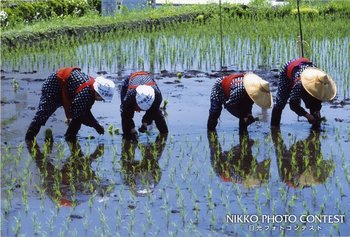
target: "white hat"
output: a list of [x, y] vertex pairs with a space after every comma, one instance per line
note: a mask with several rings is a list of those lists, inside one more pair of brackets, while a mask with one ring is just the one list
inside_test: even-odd
[[246, 73], [243, 79], [243, 83], [246, 91], [250, 98], [259, 106], [263, 108], [271, 108], [272, 104], [272, 95], [270, 91], [269, 83], [260, 77], [255, 74], [251, 73]]
[[336, 96], [337, 90], [335, 83], [331, 77], [321, 70], [316, 68], [306, 68], [301, 74], [301, 82], [306, 91], [311, 95], [321, 101], [327, 101], [331, 100]]
[[152, 105], [155, 99], [155, 93], [154, 89], [150, 86], [144, 85], [138, 85], [136, 89], [136, 100], [137, 104], [140, 109], [145, 111], [149, 109]]
[[100, 76], [96, 78], [94, 83], [93, 85], [95, 92], [96, 92], [101, 96], [104, 101], [110, 102], [112, 99], [113, 98], [115, 85], [114, 82], [101, 76]]

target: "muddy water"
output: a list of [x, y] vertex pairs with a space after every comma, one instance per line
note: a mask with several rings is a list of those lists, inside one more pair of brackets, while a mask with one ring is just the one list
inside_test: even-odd
[[[138, 146], [122, 143], [121, 135], [106, 133], [101, 136], [88, 127], [83, 127], [79, 133], [79, 147], [70, 148], [63, 139], [66, 128], [63, 109], [59, 109], [49, 120], [45, 127], [53, 130], [54, 143], [51, 149], [44, 149], [44, 128], [39, 133], [36, 154], [32, 156], [23, 140], [26, 129], [34, 115], [40, 96], [41, 84], [49, 74], [49, 69], [39, 72], [22, 70], [15, 72], [4, 67], [1, 82], [1, 153], [2, 157], [1, 168], [2, 236], [14, 236], [19, 233], [29, 237], [35, 234], [49, 236], [124, 236], [128, 235], [167, 236], [239, 236], [246, 235], [259, 236], [263, 234], [270, 236], [350, 235], [350, 226], [343, 223], [334, 224], [334, 219], [321, 223], [313, 222], [315, 214], [344, 215], [346, 223], [350, 222], [350, 167], [348, 162], [350, 150], [350, 101], [341, 94], [331, 103], [324, 103], [322, 113], [327, 119], [319, 134], [312, 133], [306, 120], [295, 115], [287, 106], [283, 113], [281, 131], [272, 136], [269, 126], [271, 110], [261, 110], [254, 104], [253, 114], [261, 119], [249, 127], [249, 139], [240, 139], [238, 135], [238, 120], [224, 110], [217, 129], [217, 136], [207, 134], [206, 126], [211, 88], [216, 78], [212, 71], [184, 71], [181, 81], [175, 76], [176, 71], [156, 73], [156, 79], [165, 99], [169, 101], [166, 111], [170, 134], [161, 141], [154, 127], [148, 135], [141, 134]], [[93, 113], [105, 128], [111, 125], [121, 130], [119, 110], [120, 99], [117, 91], [111, 103], [95, 102]], [[255, 72], [270, 82], [276, 93], [276, 72], [269, 69], [263, 71], [255, 68]], [[119, 71], [107, 70], [105, 75], [119, 85], [122, 78], [128, 75], [130, 70]], [[249, 215], [254, 218], [244, 223], [229, 223], [226, 218], [227, 214]], [[275, 219], [254, 221], [255, 216], [267, 216]], [[328, 71], [337, 71], [341, 77], [342, 68], [334, 68], [329, 64]], [[310, 215], [307, 224], [302, 223], [301, 215]], [[134, 120], [139, 127], [142, 114], [137, 114]], [[280, 222], [279, 215], [288, 215], [289, 220]], [[15, 90], [13, 86], [13, 78], [20, 86]], [[82, 175], [76, 170], [85, 170], [89, 175]], [[97, 70], [90, 69], [90, 74], [97, 75]], [[41, 162], [46, 153], [47, 163]], [[135, 150], [128, 155], [125, 152]]]

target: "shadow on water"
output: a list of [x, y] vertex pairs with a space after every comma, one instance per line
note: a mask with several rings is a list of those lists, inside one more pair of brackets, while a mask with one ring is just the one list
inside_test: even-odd
[[281, 131], [278, 129], [272, 129], [271, 133], [273, 142], [275, 147], [279, 175], [282, 181], [286, 183], [288, 187], [299, 188], [303, 188], [325, 183], [327, 179], [335, 169], [335, 165], [333, 160], [324, 160], [322, 153], [320, 139], [320, 132], [318, 131], [311, 130], [307, 138], [303, 140], [299, 140], [292, 144], [289, 149], [286, 146], [282, 137]]
[[227, 151], [222, 151], [221, 145], [219, 141], [218, 136], [216, 132], [208, 132], [208, 137], [210, 149], [210, 153], [211, 163], [215, 171], [220, 178], [224, 182], [232, 182], [242, 184], [246, 188], [252, 188], [261, 186], [261, 184], [269, 182], [270, 165], [271, 161], [270, 159], [266, 159], [260, 162], [256, 161], [258, 160], [252, 156], [252, 148], [254, 141], [250, 139], [248, 135], [241, 135], [239, 139], [239, 144], [238, 144]]
[[81, 147], [78, 141], [68, 143], [70, 154], [61, 168], [49, 160], [49, 154], [52, 153], [53, 144], [50, 140], [45, 142], [43, 152], [36, 141], [27, 141], [27, 147], [39, 170], [42, 178], [43, 188], [46, 192], [48, 196], [52, 200], [59, 206], [74, 207], [88, 200], [93, 195], [106, 195], [108, 184], [101, 183], [101, 181], [91, 166], [92, 162], [93, 162], [104, 155], [104, 144], [99, 144], [93, 153], [87, 155], [83, 154]]
[[[153, 192], [155, 187], [159, 182], [161, 178], [162, 173], [159, 164], [159, 160], [162, 155], [164, 149], [166, 144], [167, 139], [167, 135], [159, 134], [156, 138], [154, 142], [149, 143], [145, 144], [132, 142], [133, 141], [123, 140], [122, 145], [121, 168], [121, 174], [123, 181], [129, 188], [132, 194], [136, 196], [143, 196]], [[142, 160], [135, 160], [136, 149], [141, 150]]]

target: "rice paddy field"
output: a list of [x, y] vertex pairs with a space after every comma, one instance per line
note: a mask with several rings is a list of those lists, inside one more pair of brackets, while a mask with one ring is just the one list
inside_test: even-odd
[[[248, 128], [249, 136], [239, 137], [238, 132], [238, 120], [223, 110], [216, 133], [207, 133], [206, 124], [210, 102], [210, 92], [216, 78], [220, 76], [220, 46], [219, 19], [174, 24], [136, 31], [119, 31], [101, 35], [85, 35], [78, 39], [63, 37], [55, 41], [2, 50], [1, 69], [1, 236], [350, 236], [350, 111], [349, 19], [325, 19], [303, 18], [305, 55], [331, 75], [336, 82], [338, 90], [337, 96], [333, 101], [323, 104], [321, 115], [327, 118], [319, 132], [312, 131], [306, 119], [297, 117], [287, 105], [283, 113], [281, 129], [273, 132], [269, 127], [271, 110], [262, 110], [254, 105], [252, 114], [260, 119]], [[61, 66], [79, 66], [92, 76], [103, 75], [116, 83], [117, 87], [112, 103], [95, 102], [92, 112], [105, 128], [105, 135], [99, 135], [91, 128], [82, 126], [77, 144], [69, 144], [63, 139], [66, 127], [63, 109], [57, 110], [40, 132], [35, 143], [26, 143], [23, 138], [38, 105], [43, 81]], [[223, 19], [223, 32], [222, 59], [227, 73], [237, 71], [252, 71], [269, 81], [275, 97], [278, 71], [282, 64], [300, 55], [297, 22], [295, 16], [279, 20], [227, 18]], [[123, 142], [121, 134], [119, 85], [123, 79], [136, 70], [147, 70], [153, 72], [164, 99], [163, 107], [170, 133], [166, 136], [159, 135], [155, 125], [148, 134], [141, 134], [138, 143]], [[53, 141], [45, 141], [45, 133], [49, 133], [52, 129]], [[142, 112], [134, 117], [136, 124], [140, 127]]]

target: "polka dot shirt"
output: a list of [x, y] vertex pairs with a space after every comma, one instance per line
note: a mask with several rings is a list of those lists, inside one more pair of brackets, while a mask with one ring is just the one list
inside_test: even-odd
[[[55, 72], [48, 77], [43, 84], [42, 89], [42, 93], [39, 104], [38, 110], [34, 118], [33, 117], [33, 122], [41, 126], [45, 125], [46, 122], [50, 116], [54, 113], [56, 109], [63, 105], [62, 102], [62, 96], [61, 87], [58, 79]], [[89, 80], [89, 76], [85, 74], [79, 70], [74, 70], [68, 80], [68, 93], [72, 101], [70, 109], [71, 109], [73, 120], [85, 115], [88, 111], [89, 112], [95, 100], [92, 95], [91, 88], [87, 87], [82, 90], [77, 94], [75, 94], [75, 91], [80, 85]]]
[[209, 112], [211, 117], [216, 118], [220, 116], [222, 109], [223, 105], [229, 112], [235, 116], [240, 118], [245, 116], [251, 113], [252, 106], [253, 102], [247, 94], [243, 84], [243, 76], [234, 80], [239, 80], [239, 83], [231, 82], [230, 90], [230, 94], [229, 98], [226, 98], [222, 87], [222, 82], [223, 78], [218, 78], [215, 83], [212, 89], [210, 98], [211, 102], [211, 106]]
[[287, 76], [287, 71], [288, 65], [297, 59], [293, 59], [283, 65], [279, 73], [279, 81], [277, 93], [274, 107], [278, 109], [283, 110], [287, 103], [288, 99], [292, 110], [300, 116], [304, 116], [307, 112], [300, 105], [302, 99], [306, 105], [306, 107], [316, 111], [320, 110], [321, 102], [317, 100], [307, 93], [304, 88], [299, 78], [301, 74], [306, 68], [313, 67], [318, 67], [312, 63], [302, 63], [297, 70], [293, 73], [293, 78], [294, 86], [291, 80]]

